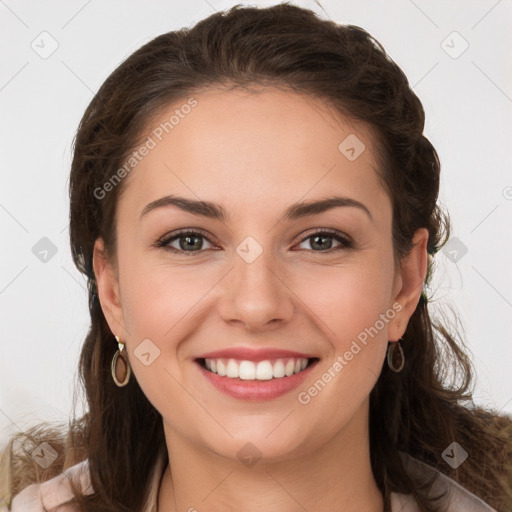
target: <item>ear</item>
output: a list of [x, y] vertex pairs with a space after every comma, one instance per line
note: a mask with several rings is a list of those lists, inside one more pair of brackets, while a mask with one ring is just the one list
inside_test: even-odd
[[415, 233], [413, 239], [413, 246], [410, 253], [401, 261], [400, 266], [395, 275], [393, 290], [393, 303], [399, 303], [402, 307], [393, 319], [389, 322], [388, 329], [388, 337], [389, 341], [398, 341], [402, 336], [405, 331], [410, 318], [414, 312], [419, 301], [426, 275], [428, 262], [427, 245], [429, 234], [427, 228], [419, 228]]
[[123, 311], [119, 291], [119, 282], [117, 273], [112, 264], [108, 260], [106, 254], [103, 240], [99, 237], [95, 243], [93, 251], [93, 268], [96, 280], [98, 295], [102, 310], [109, 326], [113, 334], [118, 336], [121, 341], [125, 340], [127, 332], [125, 327]]

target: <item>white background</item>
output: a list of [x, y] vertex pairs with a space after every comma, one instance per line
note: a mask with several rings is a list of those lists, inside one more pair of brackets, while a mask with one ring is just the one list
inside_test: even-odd
[[[0, 444], [12, 433], [41, 421], [67, 421], [70, 414], [80, 348], [88, 328], [87, 298], [83, 279], [73, 266], [69, 250], [67, 186], [73, 136], [85, 108], [108, 75], [129, 53], [159, 34], [191, 25], [212, 13], [230, 7], [235, 3], [211, 0], [173, 2], [161, 1], [26, 1], [0, 0], [1, 39], [0, 102], [2, 121], [0, 126], [1, 160], [0, 218], [2, 233], [0, 274], [1, 328], [0, 363]], [[511, 40], [512, 1], [358, 1], [322, 0], [324, 11], [313, 2], [295, 2], [335, 21], [361, 26], [373, 35], [401, 67], [426, 108], [426, 134], [438, 151], [442, 166], [441, 201], [450, 211], [454, 235], [467, 247], [467, 253], [454, 263], [442, 251], [436, 255], [437, 273], [434, 286], [437, 310], [446, 311], [454, 305], [464, 326], [463, 333], [477, 369], [476, 403], [512, 413], [512, 171], [512, 114]], [[47, 237], [57, 246], [57, 254], [44, 264], [31, 251], [40, 238]], [[59, 43], [56, 51], [45, 60], [30, 47], [38, 43], [44, 30]], [[465, 39], [470, 47], [456, 59], [451, 57], [463, 48]], [[277, 2], [238, 2], [267, 6]]]

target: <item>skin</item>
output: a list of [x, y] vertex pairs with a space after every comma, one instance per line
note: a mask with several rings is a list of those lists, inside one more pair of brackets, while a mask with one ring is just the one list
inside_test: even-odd
[[[413, 251], [399, 264], [393, 260], [391, 202], [378, 177], [371, 132], [365, 124], [336, 117], [321, 100], [272, 88], [253, 91], [213, 89], [194, 95], [199, 104], [143, 159], [128, 177], [117, 208], [117, 252], [112, 262], [106, 258], [102, 239], [96, 240], [94, 266], [101, 304], [112, 332], [123, 340], [135, 376], [146, 396], [162, 415], [170, 464], [164, 475], [158, 497], [160, 511], [287, 511], [308, 510], [383, 511], [383, 500], [370, 467], [368, 410], [369, 397], [384, 364], [388, 341], [397, 341], [403, 334], [419, 299], [427, 269], [427, 229], [421, 228], [415, 234]], [[194, 358], [205, 352], [234, 346], [283, 348], [316, 355], [321, 359], [303, 386], [272, 401], [260, 402], [238, 400], [221, 393], [202, 376]], [[296, 395], [312, 386], [363, 330], [374, 324], [395, 302], [402, 307], [371, 340], [307, 405], [299, 403]], [[158, 208], [139, 218], [146, 204], [169, 194], [219, 203], [231, 216], [226, 222], [196, 216], [172, 206]], [[324, 199], [336, 193], [366, 204], [374, 220], [356, 207], [339, 207], [301, 219], [277, 222], [283, 212], [291, 203]], [[192, 256], [175, 254], [152, 246], [159, 237], [183, 228], [202, 229], [207, 238]], [[354, 249], [347, 249], [331, 238], [333, 251], [315, 245], [311, 235], [328, 227], [353, 238]], [[349, 161], [337, 147], [350, 134], [356, 134], [367, 148], [355, 161]], [[262, 254], [250, 265], [235, 250], [247, 236], [252, 236], [262, 248]], [[161, 354], [147, 367], [133, 353], [143, 339], [150, 339]], [[262, 457], [250, 468], [237, 458], [237, 453], [248, 441], [257, 447]], [[151, 124], [156, 127], [178, 107], [172, 104]], [[183, 249], [178, 238], [170, 245]]]

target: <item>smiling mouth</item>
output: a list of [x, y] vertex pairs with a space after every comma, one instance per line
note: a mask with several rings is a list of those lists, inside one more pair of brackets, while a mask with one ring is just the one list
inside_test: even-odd
[[318, 361], [318, 358], [311, 358], [287, 357], [285, 358], [269, 359], [256, 362], [247, 360], [240, 360], [229, 358], [201, 358], [196, 360], [204, 369], [214, 374], [231, 379], [237, 379], [249, 381], [265, 381], [284, 378], [301, 373]]

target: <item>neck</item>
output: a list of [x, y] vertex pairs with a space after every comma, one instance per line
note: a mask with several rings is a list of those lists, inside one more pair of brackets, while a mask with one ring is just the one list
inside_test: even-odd
[[368, 409], [366, 404], [351, 420], [349, 424], [320, 448], [310, 453], [282, 461], [270, 462], [261, 459], [251, 467], [245, 466], [237, 460], [225, 459], [199, 449], [171, 431], [164, 421], [170, 464], [165, 471], [159, 493], [158, 512], [175, 512], [179, 510], [212, 512], [221, 510], [227, 512], [243, 510], [247, 512], [265, 511], [272, 512], [295, 512], [299, 510], [342, 510], [346, 512], [382, 512], [384, 508], [383, 497], [374, 479], [370, 462], [368, 426]]

